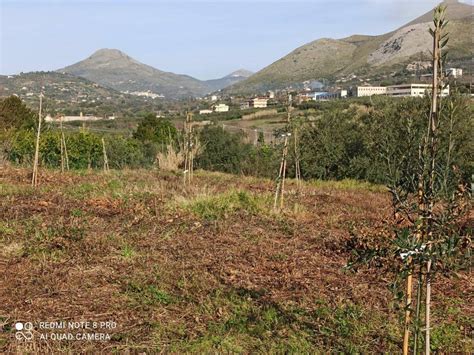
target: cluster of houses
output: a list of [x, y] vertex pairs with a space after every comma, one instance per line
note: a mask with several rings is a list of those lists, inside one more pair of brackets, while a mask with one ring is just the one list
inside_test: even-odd
[[[299, 102], [312, 100], [317, 101], [319, 100], [324, 101], [345, 98], [349, 96], [356, 97], [366, 97], [376, 95], [381, 95], [395, 97], [422, 97], [431, 92], [432, 88], [432, 84], [418, 83], [413, 83], [409, 84], [405, 84], [386, 86], [371, 86], [367, 85], [363, 86], [358, 86], [353, 89], [350, 96], [347, 90], [340, 90], [332, 92], [307, 92], [298, 94], [298, 98]], [[448, 85], [441, 90], [441, 95], [444, 97], [448, 96], [450, 92], [450, 87]]]
[[[357, 86], [351, 90], [341, 89], [329, 91], [313, 91], [307, 88], [296, 95], [296, 99], [299, 103], [309, 101], [324, 101], [340, 99], [344, 99], [348, 97], [366, 97], [375, 95], [379, 95], [395, 97], [423, 97], [431, 91], [433, 85], [425, 83], [412, 83], [387, 86], [373, 86], [367, 85]], [[275, 92], [269, 91], [265, 97], [255, 97], [249, 100], [240, 102], [240, 109], [243, 110], [255, 108], [267, 108], [269, 100], [275, 98]], [[208, 109], [200, 109], [199, 114], [209, 114], [215, 112], [228, 112], [230, 108], [228, 104], [216, 102], [220, 99], [215, 95], [210, 97], [211, 101], [217, 101]], [[457, 77], [462, 76], [462, 69], [454, 68], [449, 68], [446, 73], [452, 77]], [[449, 85], [441, 89], [441, 95], [444, 97], [449, 95], [450, 91]]]
[[210, 114], [214, 112], [228, 112], [229, 110], [229, 105], [223, 103], [219, 103], [211, 106], [211, 109], [201, 109], [199, 112], [199, 114]]
[[164, 98], [165, 97], [164, 95], [155, 93], [149, 90], [147, 91], [131, 91], [133, 92], [127, 91], [122, 91], [122, 93], [127, 94], [131, 94], [129, 95], [144, 97], [154, 99], [160, 98]]
[[[421, 97], [430, 92], [432, 88], [432, 84], [422, 83], [413, 83], [409, 84], [405, 84], [386, 86], [358, 86], [352, 96], [360, 97], [376, 95], [383, 95], [395, 97]], [[463, 70], [460, 68], [453, 68], [447, 68], [445, 72], [446, 76], [452, 78], [459, 78], [463, 76]], [[449, 85], [441, 91], [441, 96], [449, 96]], [[425, 74], [421, 77], [432, 77], [432, 74]]]

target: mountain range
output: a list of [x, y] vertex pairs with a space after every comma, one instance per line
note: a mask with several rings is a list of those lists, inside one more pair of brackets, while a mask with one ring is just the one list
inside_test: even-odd
[[[408, 68], [429, 67], [428, 59], [432, 44], [432, 40], [428, 31], [432, 17], [432, 10], [393, 31], [378, 36], [356, 35], [341, 39], [322, 38], [301, 46], [290, 53], [254, 74], [244, 69], [238, 70], [220, 79], [208, 80], [199, 80], [190, 76], [163, 71], [142, 63], [117, 49], [100, 49], [84, 60], [56, 71], [56, 72], [86, 79], [103, 87], [124, 93], [152, 93], [170, 99], [200, 97], [223, 89], [225, 94], [256, 94], [271, 89], [280, 89], [300, 85], [305, 82], [328, 82], [343, 86], [354, 80], [374, 83], [404, 71]], [[449, 22], [447, 29], [450, 39], [448, 44], [449, 54], [449, 63], [473, 70], [474, 45], [472, 39], [474, 6], [458, 2], [457, 0], [445, 0]], [[43, 77], [48, 74], [42, 73]]]
[[81, 77], [122, 92], [143, 92], [150, 91], [154, 93], [163, 95], [167, 98], [184, 98], [189, 97], [204, 96], [209, 93], [219, 90], [236, 83], [249, 77], [252, 73], [245, 70], [239, 70], [219, 79], [202, 81], [187, 75], [178, 74], [162, 71], [151, 66], [142, 63], [134, 59], [117, 49], [100, 49], [87, 58], [77, 63], [58, 70], [60, 72], [66, 73]]
[[133, 117], [137, 113], [141, 111], [152, 111], [161, 109], [162, 100], [155, 100], [151, 98], [125, 94], [111, 88], [105, 87], [86, 79], [69, 74], [54, 72], [29, 72], [8, 76], [0, 75], [0, 97], [6, 97], [14, 94], [21, 98], [26, 105], [37, 111], [39, 100], [39, 95], [42, 91], [45, 95], [43, 106], [46, 112], [53, 114], [58, 111], [70, 114], [79, 114], [82, 110], [83, 114], [111, 115], [115, 113], [119, 116]]
[[[345, 82], [352, 77], [373, 79], [379, 73], [391, 73], [395, 70], [402, 70], [412, 63], [427, 61], [432, 47], [432, 40], [428, 30], [434, 12], [430, 11], [403, 26], [391, 32], [379, 36], [356, 35], [341, 39], [335, 39], [325, 38], [316, 40], [300, 47], [248, 78], [226, 89], [229, 93], [251, 93], [291, 86], [306, 81], [326, 79], [331, 82]], [[473, 14], [474, 6], [458, 2], [457, 0], [447, 0], [442, 3], [447, 6], [447, 17], [449, 21], [447, 28], [450, 39], [448, 45], [450, 62], [466, 67], [471, 67], [474, 53], [473, 36]]]

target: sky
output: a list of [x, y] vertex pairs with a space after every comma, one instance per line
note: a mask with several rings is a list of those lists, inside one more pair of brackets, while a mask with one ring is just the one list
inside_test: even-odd
[[256, 72], [302, 45], [322, 37], [341, 38], [354, 34], [377, 35], [391, 31], [432, 9], [441, 0], [239, 0], [204, 1], [200, 0], [0, 0], [0, 75], [41, 70], [56, 70], [84, 59], [100, 48], [114, 48], [119, 49], [135, 59], [159, 69], [181, 74], [187, 74], [202, 80], [222, 77], [241, 67]]

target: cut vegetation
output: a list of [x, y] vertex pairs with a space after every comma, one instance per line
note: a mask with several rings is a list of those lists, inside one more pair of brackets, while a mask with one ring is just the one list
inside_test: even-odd
[[[353, 272], [346, 268], [355, 244], [388, 242], [393, 221], [388, 195], [383, 188], [349, 181], [304, 183], [297, 199], [295, 181], [287, 182], [286, 209], [278, 216], [271, 212], [274, 181], [198, 171], [191, 186], [183, 191], [182, 176], [148, 170], [113, 170], [106, 174], [91, 172], [55, 172], [41, 169], [39, 189], [31, 190], [28, 169], [4, 167], [0, 170], [0, 272], [3, 278], [0, 293], [0, 316], [4, 331], [0, 335], [0, 352], [5, 353], [87, 352], [92, 353], [113, 351], [195, 353], [308, 353], [332, 351], [350, 353], [400, 353], [403, 324], [395, 309], [400, 306], [388, 288], [393, 276], [382, 266], [377, 273], [362, 267]], [[468, 273], [459, 271], [450, 278], [440, 275], [434, 279], [432, 350], [447, 353], [472, 353], [473, 287]], [[37, 336], [31, 342], [18, 342], [10, 324], [19, 321], [115, 321], [118, 327], [108, 330], [110, 341], [42, 341]], [[370, 229], [370, 241], [358, 236]]]

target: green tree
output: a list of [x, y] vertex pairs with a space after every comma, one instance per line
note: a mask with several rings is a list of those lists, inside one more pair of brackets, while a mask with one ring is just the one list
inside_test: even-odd
[[81, 169], [99, 167], [101, 166], [103, 159], [102, 145], [100, 137], [92, 133], [86, 132], [80, 132], [80, 133], [66, 136], [66, 142], [68, 149], [70, 167], [77, 169]]
[[136, 131], [133, 136], [137, 139], [143, 142], [152, 142], [161, 145], [165, 145], [171, 142], [176, 142], [178, 134], [176, 129], [170, 120], [165, 118], [157, 117], [152, 113], [148, 113], [139, 124]]
[[203, 149], [196, 159], [196, 166], [205, 170], [218, 171], [237, 174], [243, 172], [243, 162], [249, 157], [251, 150], [251, 145], [242, 142], [242, 135], [226, 132], [222, 127], [216, 126], [206, 126], [200, 133], [200, 139]]
[[6, 130], [13, 129], [31, 129], [36, 126], [37, 117], [36, 113], [35, 113], [28, 108], [26, 106], [17, 96], [11, 96], [0, 100], [0, 129]]
[[362, 138], [362, 129], [361, 122], [353, 118], [354, 112], [335, 111], [324, 115], [314, 122], [312, 126], [303, 131], [300, 141], [301, 153], [301, 166], [302, 176], [306, 178], [333, 179], [341, 179], [355, 175], [351, 169], [351, 162], [366, 153]]

